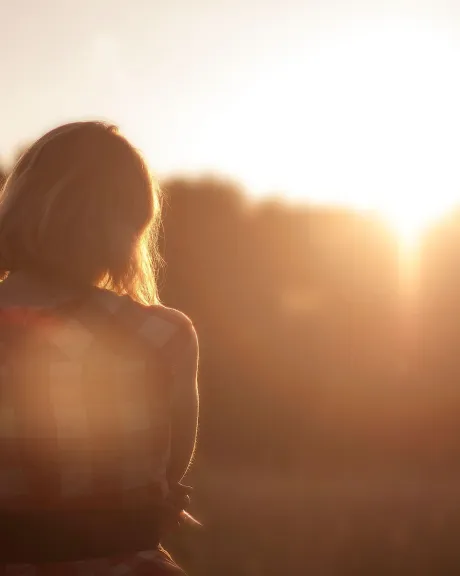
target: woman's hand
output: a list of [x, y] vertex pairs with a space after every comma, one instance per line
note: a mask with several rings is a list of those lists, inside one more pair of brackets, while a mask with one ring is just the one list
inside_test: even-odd
[[163, 522], [163, 528], [165, 532], [169, 532], [181, 526], [185, 520], [182, 514], [190, 504], [190, 495], [193, 490], [191, 487], [183, 485], [179, 483], [171, 487], [167, 498], [165, 504]]

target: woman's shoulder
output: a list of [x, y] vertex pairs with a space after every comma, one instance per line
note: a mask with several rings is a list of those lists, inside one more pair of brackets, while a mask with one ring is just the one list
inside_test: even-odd
[[140, 328], [141, 335], [146, 338], [158, 348], [162, 349], [171, 360], [176, 361], [185, 354], [195, 356], [198, 354], [198, 340], [194, 325], [190, 318], [182, 312], [176, 309], [167, 307], [160, 305], [155, 305], [142, 308], [146, 316], [146, 320]]
[[[191, 339], [196, 338], [196, 332], [192, 320], [184, 313], [174, 308], [167, 307], [162, 305], [155, 305], [147, 307], [146, 314], [151, 324], [156, 326], [163, 325], [165, 329], [168, 325], [168, 331], [185, 339]], [[147, 324], [150, 323], [148, 319]]]
[[191, 319], [184, 313], [180, 310], [162, 305], [153, 305], [144, 307], [147, 315], [157, 317], [173, 325], [178, 329], [188, 331], [193, 329], [193, 324]]
[[157, 304], [148, 306], [135, 301], [128, 296], [121, 296], [105, 293], [103, 296], [106, 307], [111, 308], [112, 313], [119, 317], [123, 324], [128, 325], [143, 337], [147, 338], [154, 346], [161, 348], [174, 342], [175, 346], [181, 348], [181, 343], [197, 343], [196, 332], [192, 320], [184, 313], [176, 309]]

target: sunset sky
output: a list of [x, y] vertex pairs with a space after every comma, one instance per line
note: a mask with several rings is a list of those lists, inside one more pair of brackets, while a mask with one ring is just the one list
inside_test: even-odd
[[460, 2], [414, 0], [166, 0], [18, 0], [1, 3], [0, 67], [2, 92], [0, 111], [0, 154], [4, 157], [55, 124], [74, 119], [100, 117], [115, 120], [146, 154], [157, 173], [210, 170], [230, 175], [245, 183], [254, 194], [282, 192], [291, 197], [319, 201], [330, 201], [406, 214], [417, 195], [418, 219], [455, 202], [460, 188]]

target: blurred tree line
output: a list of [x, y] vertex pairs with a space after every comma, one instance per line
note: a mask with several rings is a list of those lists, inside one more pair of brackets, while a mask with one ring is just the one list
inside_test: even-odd
[[[460, 289], [460, 214], [455, 212], [431, 230], [421, 245], [418, 271], [408, 299], [403, 297], [400, 251], [397, 240], [378, 218], [338, 208], [291, 205], [275, 199], [252, 202], [241, 187], [229, 180], [214, 177], [176, 178], [163, 182], [165, 197], [161, 248], [166, 263], [161, 276], [161, 301], [186, 312], [196, 325], [200, 341], [201, 422], [197, 463], [193, 472], [198, 515], [205, 519], [205, 531], [177, 544], [178, 554], [193, 574], [302, 574], [312, 569], [321, 574], [402, 574], [414, 569], [420, 574], [442, 573], [440, 557], [449, 569], [457, 560], [455, 543], [448, 538], [460, 517], [448, 518], [433, 494], [416, 504], [409, 497], [395, 505], [403, 477], [415, 473], [418, 482], [434, 472], [449, 481], [455, 471], [460, 410], [458, 293]], [[363, 509], [362, 496], [370, 490], [376, 492]], [[425, 515], [426, 532], [420, 535], [421, 510]], [[430, 543], [434, 556], [427, 559], [424, 541]], [[430, 560], [437, 569], [430, 573]]]
[[[200, 510], [212, 528], [209, 545], [217, 558], [198, 562], [199, 573], [279, 574], [283, 573], [360, 574], [449, 573], [460, 566], [454, 535], [460, 518], [456, 487], [460, 402], [458, 347], [460, 335], [457, 295], [460, 285], [460, 218], [455, 212], [430, 230], [415, 255], [415, 275], [407, 276], [398, 240], [378, 218], [338, 208], [294, 206], [274, 200], [251, 202], [236, 183], [206, 177], [196, 179], [176, 178], [164, 183], [166, 199], [162, 248], [166, 263], [161, 287], [164, 303], [188, 312], [198, 328], [202, 355], [200, 379], [202, 410], [197, 484], [203, 487]], [[235, 560], [234, 546], [240, 546], [241, 555]], [[249, 563], [241, 571], [241, 558]]]
[[228, 466], [248, 464], [282, 469], [311, 465], [311, 459], [325, 460], [330, 453], [335, 461], [346, 452], [354, 456], [379, 442], [383, 451], [388, 448], [387, 419], [394, 417], [393, 405], [403, 362], [399, 294], [398, 245], [378, 219], [339, 209], [290, 206], [274, 200], [251, 203], [239, 187], [231, 182], [203, 178], [194, 180], [172, 179], [164, 184], [166, 195], [163, 247], [166, 264], [161, 292], [165, 303], [184, 310], [195, 320], [201, 341], [202, 361], [200, 382], [203, 401], [201, 455], [210, 462]]

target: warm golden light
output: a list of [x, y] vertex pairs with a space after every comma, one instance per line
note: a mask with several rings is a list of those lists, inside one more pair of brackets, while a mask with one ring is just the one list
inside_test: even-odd
[[231, 95], [225, 114], [210, 117], [200, 130], [194, 145], [203, 146], [214, 126], [218, 126], [220, 135], [208, 155], [211, 165], [220, 166], [224, 172], [241, 178], [256, 195], [279, 190], [296, 201], [335, 204], [363, 210], [377, 211], [386, 217], [406, 244], [414, 244], [425, 226], [455, 203], [460, 185], [460, 173], [457, 168], [460, 149], [458, 134], [460, 130], [460, 78], [457, 73], [458, 46], [444, 30], [417, 20], [363, 21], [337, 28], [316, 29], [295, 52], [278, 55], [265, 64], [261, 62], [256, 74], [249, 78], [244, 94]]
[[424, 235], [434, 223], [446, 213], [452, 207], [449, 202], [444, 204], [435, 198], [410, 198], [405, 203], [402, 198], [400, 204], [380, 210], [382, 216], [397, 238], [399, 245], [399, 268], [400, 290], [406, 312], [416, 305], [418, 292], [420, 287], [419, 280], [420, 263], [419, 259], [421, 243]]
[[434, 222], [448, 212], [452, 206], [449, 202], [444, 205], [435, 198], [428, 202], [424, 202], [415, 198], [407, 203], [401, 202], [400, 206], [379, 210], [384, 219], [396, 235], [399, 241], [402, 250], [406, 255], [410, 255], [417, 250], [419, 244], [423, 236]]

